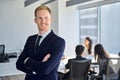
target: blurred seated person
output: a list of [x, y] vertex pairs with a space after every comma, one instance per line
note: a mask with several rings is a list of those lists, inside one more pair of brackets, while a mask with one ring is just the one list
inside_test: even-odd
[[95, 60], [99, 61], [97, 60], [101, 59], [105, 59], [110, 58], [110, 56], [108, 52], [107, 53], [102, 44], [96, 44], [94, 48], [95, 55], [93, 56], [95, 56]]
[[82, 54], [82, 56], [88, 59], [93, 59], [94, 55], [93, 52], [92, 43], [92, 39], [90, 37], [86, 37], [84, 41], [84, 45], [85, 49], [84, 50], [84, 54]]
[[[86, 58], [84, 58], [80, 55], [82, 55], [84, 51], [84, 46], [80, 45], [77, 45], [75, 50], [76, 54], [76, 58], [69, 59], [67, 64], [65, 66], [66, 69], [70, 69], [71, 62], [74, 60], [79, 60], [77, 61], [82, 60], [86, 60]], [[70, 72], [69, 72], [65, 74], [64, 77], [65, 80], [68, 80], [68, 76]]]
[[106, 52], [102, 44], [96, 44], [94, 48], [95, 56], [94, 54], [95, 58], [95, 61], [96, 59], [99, 65], [99, 75], [102, 76], [104, 75], [102, 74], [105, 74], [106, 67], [107, 63], [106, 65], [107, 61], [107, 59], [111, 57], [110, 56], [108, 52]]

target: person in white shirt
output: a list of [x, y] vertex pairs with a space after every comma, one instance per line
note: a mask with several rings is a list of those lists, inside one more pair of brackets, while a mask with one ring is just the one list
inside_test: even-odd
[[82, 54], [82, 56], [88, 59], [92, 59], [94, 56], [93, 50], [93, 46], [92, 43], [93, 43], [91, 38], [90, 37], [86, 37], [84, 41], [84, 45], [85, 49], [84, 50], [84, 54]]

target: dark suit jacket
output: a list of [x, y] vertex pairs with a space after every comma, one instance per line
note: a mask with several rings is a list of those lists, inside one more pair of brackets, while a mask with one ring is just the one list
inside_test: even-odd
[[74, 60], [79, 60], [77, 61], [82, 60], [86, 60], [88, 59], [81, 57], [83, 56], [77, 56], [76, 58], [70, 59], [69, 59], [67, 64], [65, 65], [66, 69], [70, 69], [71, 62]]
[[[57, 70], [62, 56], [65, 48], [65, 43], [64, 39], [61, 38], [54, 34], [52, 30], [42, 42], [39, 47], [39, 51], [37, 52], [35, 52], [35, 43], [37, 36], [37, 34], [29, 37], [27, 40], [25, 45], [24, 48], [23, 52], [22, 52], [17, 61], [16, 64], [17, 69], [18, 69], [26, 73], [26, 75], [25, 80], [58, 80], [58, 75]], [[50, 57], [48, 61], [44, 62], [42, 62], [43, 59], [49, 52], [51, 56]], [[24, 63], [25, 59], [28, 58], [29, 56], [29, 58], [25, 64]], [[33, 70], [35, 73], [37, 74], [33, 74]]]

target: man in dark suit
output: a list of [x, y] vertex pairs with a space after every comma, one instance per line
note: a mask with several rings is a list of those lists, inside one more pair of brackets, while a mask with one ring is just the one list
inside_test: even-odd
[[74, 60], [86, 60], [86, 58], [84, 58], [80, 55], [82, 55], [84, 51], [84, 46], [80, 45], [77, 45], [75, 50], [76, 54], [76, 58], [70, 59], [69, 58], [68, 62], [65, 67], [67, 68], [65, 69], [70, 69], [71, 62]]
[[[56, 35], [50, 28], [50, 26], [52, 22], [51, 14], [51, 10], [46, 6], [40, 6], [35, 9], [35, 23], [36, 23], [38, 27], [38, 32], [40, 33], [31, 36], [29, 37], [28, 38], [25, 45], [23, 50], [16, 63], [16, 65], [17, 69], [22, 71], [26, 73], [25, 80], [58, 80], [58, 74], [57, 72], [59, 64], [65, 48], [65, 40], [62, 38]], [[39, 42], [38, 41], [38, 36], [42, 36]], [[38, 49], [37, 47], [38, 45]]]
[[[84, 46], [80, 45], [77, 45], [75, 49], [76, 55], [76, 57], [68, 60], [68, 63], [65, 65], [66, 69], [70, 69], [71, 65], [70, 67], [72, 61], [75, 60], [79, 60], [77, 61], [82, 60], [87, 60], [87, 59], [82, 57], [81, 55], [85, 53], [83, 53], [84, 51]], [[69, 80], [69, 74], [71, 72], [69, 72], [65, 74], [64, 75], [64, 80]]]

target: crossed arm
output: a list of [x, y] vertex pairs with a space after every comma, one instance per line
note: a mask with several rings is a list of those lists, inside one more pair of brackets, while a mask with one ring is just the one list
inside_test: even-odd
[[49, 52], [43, 59], [42, 62], [46, 62], [50, 57], [51, 56]]
[[[49, 52], [43, 59], [42, 62], [46, 62], [50, 57], [51, 56]], [[24, 65], [26, 62], [29, 58], [29, 57], [24, 60]]]

